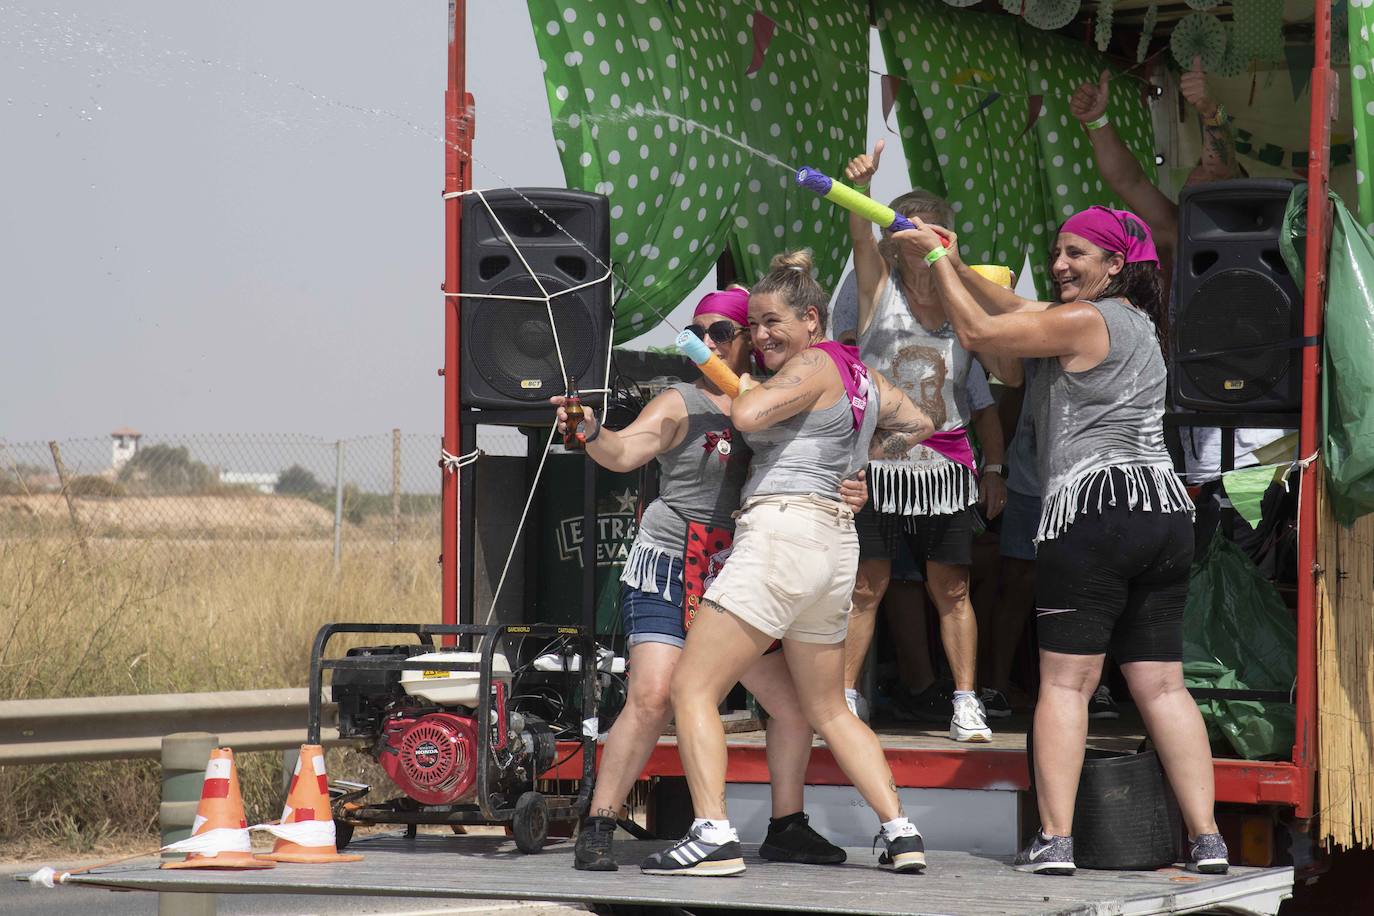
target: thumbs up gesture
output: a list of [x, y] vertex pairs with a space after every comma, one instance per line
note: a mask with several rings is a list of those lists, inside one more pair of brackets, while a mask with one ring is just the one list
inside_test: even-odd
[[1194, 56], [1190, 69], [1180, 76], [1180, 92], [1205, 120], [1216, 116], [1218, 106], [1216, 102], [1210, 99], [1207, 93], [1206, 77], [1200, 56]]
[[1108, 104], [1110, 71], [1104, 69], [1101, 73], [1097, 84], [1086, 82], [1079, 86], [1070, 99], [1070, 110], [1074, 117], [1085, 124], [1096, 120], [1104, 115]]
[[866, 186], [870, 183], [878, 168], [880, 159], [885, 146], [885, 139], [878, 139], [875, 144], [872, 154], [863, 153], [851, 159], [845, 168], [844, 172], [847, 182], [852, 185]]

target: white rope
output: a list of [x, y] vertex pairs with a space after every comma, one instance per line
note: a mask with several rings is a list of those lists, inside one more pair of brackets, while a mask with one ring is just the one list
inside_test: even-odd
[[462, 456], [456, 456], [441, 447], [441, 458], [439, 464], [446, 472], [453, 473], [465, 466], [475, 463], [484, 453], [479, 449], [475, 449], [471, 452]]
[[609, 270], [606, 274], [564, 290], [556, 291], [545, 296], [530, 296], [502, 295], [466, 292], [445, 292], [444, 295], [448, 297], [523, 301], [530, 302], [543, 302], [579, 291], [588, 287], [602, 283], [612, 276]]
[[[550, 430], [549, 437], [546, 443], [515, 532], [499, 579], [491, 599], [491, 609], [495, 610], [515, 552], [520, 540], [528, 514], [531, 505], [550, 450], [557, 427], [555, 424]], [[583, 537], [587, 537], [587, 532], [583, 532]]]

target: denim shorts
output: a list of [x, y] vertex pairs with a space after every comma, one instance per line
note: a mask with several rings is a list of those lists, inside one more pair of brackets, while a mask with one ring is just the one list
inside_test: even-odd
[[[623, 629], [629, 647], [648, 642], [661, 643], [681, 648], [685, 642], [683, 599], [683, 558], [664, 555], [657, 560], [654, 573], [656, 590], [651, 593], [622, 584], [620, 603]], [[672, 588], [667, 590], [677, 601], [671, 601], [662, 597], [670, 581]]]
[[1035, 536], [1039, 525], [1042, 502], [1041, 498], [1024, 494], [1008, 488], [1006, 503], [1002, 513], [999, 541], [1000, 556], [1033, 562], [1036, 558]]

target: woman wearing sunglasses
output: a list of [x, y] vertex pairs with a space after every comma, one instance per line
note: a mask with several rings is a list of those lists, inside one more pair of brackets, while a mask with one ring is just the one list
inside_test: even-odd
[[[630, 426], [618, 431], [601, 428], [592, 411], [587, 414], [586, 454], [601, 466], [617, 472], [631, 471], [654, 459], [660, 464], [660, 496], [646, 508], [622, 575], [621, 612], [629, 649], [629, 690], [626, 705], [610, 731], [601, 755], [591, 807], [576, 843], [574, 867], [581, 870], [616, 871], [611, 842], [622, 805], [672, 715], [668, 689], [702, 593], [724, 563], [733, 539], [734, 520], [751, 455], [731, 423], [732, 400], [704, 377], [694, 383], [676, 383], [653, 399]], [[738, 679], [768, 712], [767, 755], [771, 779], [772, 817], [760, 854], [769, 859], [806, 864], [843, 863], [846, 854], [810, 828], [803, 808], [804, 777], [814, 735], [799, 705], [783, 655], [777, 652], [760, 659]], [[738, 375], [749, 369], [748, 290], [736, 287], [704, 296], [689, 327]], [[843, 486], [844, 498], [858, 508], [868, 497], [863, 483], [851, 481]], [[567, 426], [562, 397], [554, 397], [560, 432]]]
[[680, 751], [697, 818], [684, 840], [645, 859], [640, 870], [653, 875], [731, 875], [745, 870], [738, 838], [728, 822], [725, 801], [726, 743], [716, 707], [743, 672], [752, 672], [775, 639], [781, 639], [796, 693], [809, 722], [821, 734], [835, 759], [879, 819], [885, 851], [880, 862], [902, 872], [926, 867], [921, 835], [905, 816], [883, 751], [874, 733], [847, 706], [843, 689], [844, 644], [858, 559], [853, 507], [836, 498], [841, 479], [865, 465], [873, 450], [903, 454], [934, 431], [930, 419], [894, 386], [859, 362], [857, 350], [824, 339], [829, 296], [811, 276], [811, 255], [804, 251], [776, 255], [770, 272], [751, 292], [748, 317], [752, 341], [773, 376], [759, 386], [744, 374], [732, 419], [754, 452], [730, 560], [708, 588], [670, 686]]

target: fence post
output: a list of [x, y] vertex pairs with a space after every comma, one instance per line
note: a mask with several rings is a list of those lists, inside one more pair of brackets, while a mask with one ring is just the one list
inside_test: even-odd
[[399, 591], [402, 579], [400, 559], [401, 522], [400, 500], [401, 478], [401, 432], [399, 428], [393, 428], [392, 433], [392, 516], [393, 520], [392, 537], [393, 583], [395, 589]]
[[[204, 775], [211, 750], [219, 743], [216, 735], [200, 732], [165, 735], [161, 743], [162, 797], [159, 813], [161, 844], [166, 845], [190, 836], [201, 795]], [[216, 897], [212, 894], [158, 893], [158, 914], [165, 916], [212, 916], [216, 913]], [[182, 858], [182, 854], [165, 854], [163, 858]]]
[[343, 440], [336, 440], [335, 504], [333, 556], [334, 568], [336, 573], [340, 570], [341, 562], [341, 543], [343, 500], [343, 491], [344, 445]]
[[90, 559], [89, 550], [75, 505], [66, 470], [62, 459], [59, 445], [56, 440], [52, 440], [48, 443], [59, 480], [62, 494], [69, 512], [72, 527], [82, 553], [88, 571], [93, 568]]

